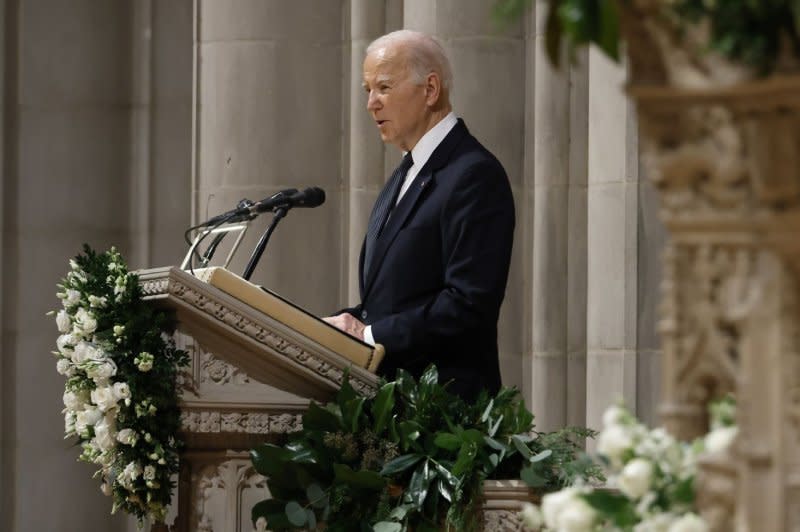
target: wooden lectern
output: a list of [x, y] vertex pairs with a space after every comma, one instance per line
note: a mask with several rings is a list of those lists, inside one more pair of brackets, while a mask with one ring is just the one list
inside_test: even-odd
[[[194, 275], [175, 267], [137, 271], [146, 299], [175, 312], [177, 320], [176, 342], [191, 355], [191, 366], [180, 375], [182, 437], [187, 446], [182, 454], [178, 493], [167, 521], [176, 532], [253, 532], [250, 516], [251, 507], [266, 496], [266, 480], [253, 470], [247, 451], [265, 441], [279, 441], [286, 433], [301, 429], [301, 417], [311, 399], [322, 403], [332, 398], [339, 388], [348, 367], [350, 384], [361, 394], [372, 395], [377, 391], [378, 379], [374, 372], [383, 356], [382, 346], [372, 347], [336, 329], [274, 293], [266, 291], [221, 268], [195, 270]], [[485, 522], [490, 530], [512, 530], [519, 526], [515, 516], [521, 501], [531, 496], [519, 482], [495, 482], [486, 486]]]

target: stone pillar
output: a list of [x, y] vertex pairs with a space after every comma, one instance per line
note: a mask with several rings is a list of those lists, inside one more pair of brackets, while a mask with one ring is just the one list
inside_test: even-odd
[[530, 277], [530, 290], [524, 293], [528, 314], [523, 327], [527, 338], [530, 368], [526, 367], [524, 389], [530, 406], [537, 416], [537, 425], [540, 430], [555, 430], [569, 424], [584, 424], [585, 354], [585, 304], [586, 232], [585, 228], [586, 182], [586, 97], [585, 66], [569, 67], [565, 57], [559, 70], [546, 57], [544, 28], [547, 9], [536, 9], [531, 15], [528, 44], [525, 155], [526, 167], [525, 201], [530, 202], [525, 223], [525, 236], [520, 243], [531, 266], [525, 270]]
[[346, 238], [347, 245], [344, 269], [348, 273], [346, 280], [346, 294], [350, 305], [360, 301], [359, 286], [359, 257], [371, 209], [388, 176], [384, 171], [384, 147], [374, 123], [366, 109], [366, 100], [364, 88], [362, 67], [367, 47], [372, 40], [384, 34], [386, 26], [386, 9], [384, 3], [371, 0], [351, 0], [350, 26], [349, 97], [349, 136], [345, 139], [349, 144], [349, 189], [349, 217]]
[[451, 61], [454, 75], [452, 98], [455, 113], [464, 119], [469, 129], [502, 163], [509, 177], [516, 202], [517, 225], [511, 269], [498, 331], [501, 367], [504, 384], [523, 387], [522, 358], [523, 273], [524, 231], [527, 208], [523, 187], [523, 141], [525, 118], [521, 105], [525, 98], [525, 72], [527, 67], [522, 23], [515, 24], [500, 34], [492, 23], [490, 16], [493, 2], [489, 0], [404, 0], [405, 27], [433, 34], [440, 39]]
[[630, 409], [636, 409], [637, 365], [637, 275], [638, 193], [638, 146], [635, 114], [622, 89], [626, 77], [624, 68], [613, 63], [599, 51], [591, 49], [589, 53], [589, 116], [588, 179], [587, 356], [586, 425], [599, 429], [603, 411], [609, 405], [622, 399]]
[[[196, 221], [233, 208], [242, 197], [257, 201], [282, 189], [320, 186], [326, 190], [326, 203], [317, 209], [291, 211], [275, 232], [252, 280], [271, 288], [318, 314], [334, 311], [341, 302], [338, 280], [341, 266], [341, 192], [339, 188], [342, 159], [341, 129], [342, 119], [342, 2], [255, 0], [232, 2], [196, 1], [194, 147], [193, 195]], [[255, 221], [232, 270], [241, 273], [260, 234], [266, 227], [272, 215], [265, 215]]]

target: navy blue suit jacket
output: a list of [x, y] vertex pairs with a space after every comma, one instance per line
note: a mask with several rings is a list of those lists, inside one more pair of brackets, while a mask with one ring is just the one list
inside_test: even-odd
[[431, 362], [437, 365], [441, 382], [452, 381], [448, 389], [468, 399], [474, 398], [482, 388], [494, 393], [501, 387], [497, 342], [497, 321], [507, 282], [515, 221], [513, 199], [507, 176], [500, 162], [470, 134], [461, 119], [435, 150], [391, 214], [375, 245], [371, 271], [363, 272], [364, 250], [362, 245], [359, 271], [362, 303], [348, 312], [371, 327], [375, 341], [384, 345], [387, 352], [378, 372], [393, 380], [397, 368], [406, 369], [417, 378]]

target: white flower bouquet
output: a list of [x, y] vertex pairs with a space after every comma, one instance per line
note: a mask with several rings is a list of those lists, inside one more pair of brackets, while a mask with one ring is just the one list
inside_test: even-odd
[[603, 425], [597, 444], [598, 459], [603, 465], [608, 484], [602, 488], [584, 485], [572, 486], [544, 496], [540, 509], [531, 505], [525, 508], [520, 516], [527, 529], [566, 532], [612, 531], [655, 532], [706, 532], [709, 525], [696, 513], [694, 483], [697, 470], [697, 458], [702, 453], [725, 453], [734, 440], [738, 431], [734, 425], [735, 409], [732, 399], [725, 399], [711, 406], [712, 430], [704, 437], [689, 443], [678, 441], [662, 428], [649, 429], [640, 423], [624, 408], [612, 405], [604, 414]]
[[158, 522], [164, 519], [174, 484], [170, 477], [178, 472], [178, 452], [180, 443], [176, 436], [179, 426], [179, 412], [177, 404], [176, 377], [179, 367], [188, 363], [188, 354], [176, 348], [170, 336], [171, 324], [166, 314], [153, 309], [143, 301], [136, 276], [129, 272], [119, 253], [114, 248], [100, 255], [85, 245], [84, 253], [70, 261], [70, 270], [59, 286], [58, 296], [62, 302], [62, 308], [54, 313], [60, 335], [56, 342], [57, 371], [66, 377], [64, 396], [65, 438], [76, 438], [83, 451], [78, 459], [99, 465], [96, 475], [102, 477], [101, 490], [113, 498], [112, 513], [120, 509], [138, 518], [141, 524], [146, 517]]

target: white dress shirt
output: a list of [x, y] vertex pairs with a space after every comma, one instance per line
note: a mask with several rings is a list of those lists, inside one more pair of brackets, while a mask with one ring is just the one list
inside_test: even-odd
[[[399, 192], [396, 205], [397, 205], [410, 187], [416, 177], [427, 162], [432, 154], [457, 123], [457, 119], [452, 111], [424, 134], [417, 143], [411, 150], [413, 164], [409, 169]], [[369, 325], [364, 328], [364, 341], [369, 344], [374, 346], [376, 342], [372, 334], [371, 326]]]

